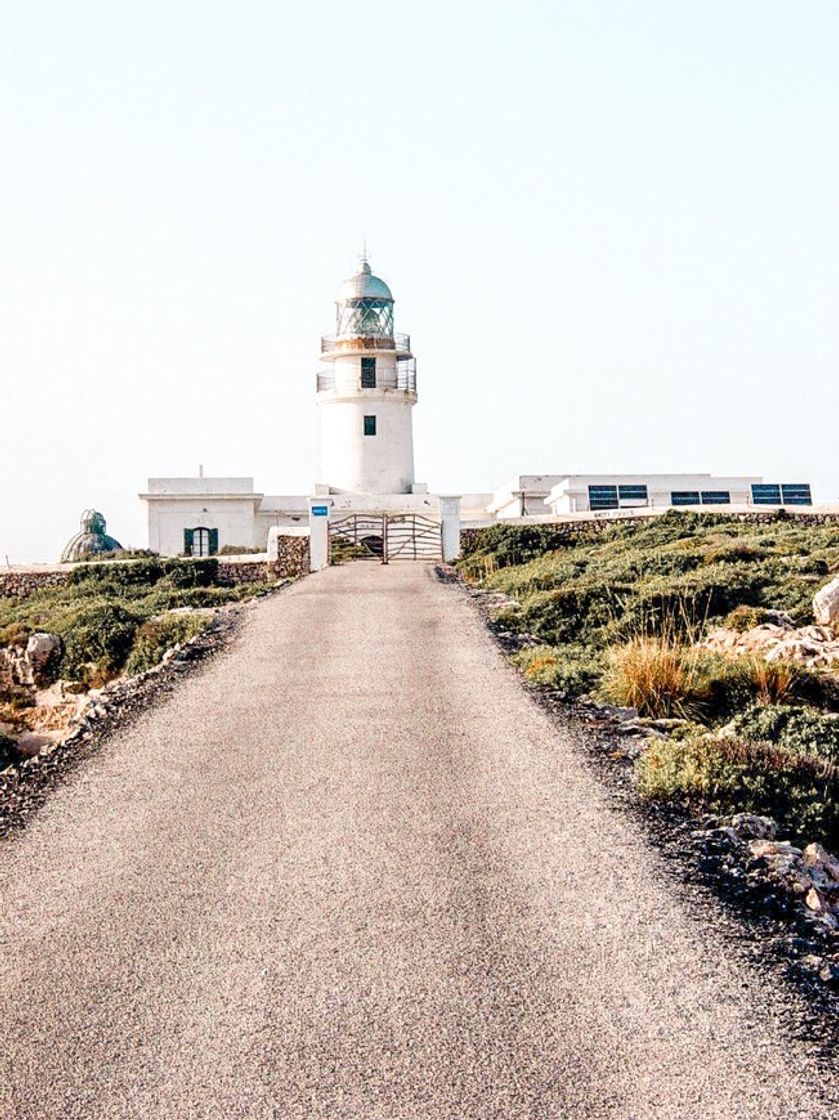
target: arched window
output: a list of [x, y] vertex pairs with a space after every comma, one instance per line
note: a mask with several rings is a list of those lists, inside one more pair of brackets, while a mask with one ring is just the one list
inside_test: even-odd
[[184, 553], [189, 556], [198, 557], [207, 557], [218, 553], [218, 530], [202, 527], [184, 529]]

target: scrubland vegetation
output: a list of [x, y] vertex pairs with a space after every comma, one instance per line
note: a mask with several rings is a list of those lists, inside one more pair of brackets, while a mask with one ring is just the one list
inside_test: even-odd
[[499, 624], [534, 640], [513, 658], [529, 681], [576, 699], [586, 694], [603, 703], [631, 707], [650, 721], [668, 719], [676, 724], [641, 753], [636, 764], [639, 790], [647, 797], [676, 799], [722, 811], [751, 811], [772, 814], [791, 835], [839, 844], [839, 665], [824, 672], [759, 656], [730, 657], [701, 648], [699, 642], [712, 625], [743, 631], [780, 617], [798, 627], [812, 622], [812, 596], [839, 568], [839, 530], [829, 525], [806, 525], [784, 516], [760, 525], [727, 516], [673, 511], [658, 518], [598, 526], [596, 530], [570, 537], [554, 526], [493, 526], [468, 540], [460, 564], [466, 579], [513, 599], [498, 615]]
[[[62, 653], [55, 675], [84, 687], [100, 685], [124, 670], [135, 673], [157, 664], [167, 649], [194, 636], [209, 623], [209, 614], [169, 613], [184, 608], [209, 608], [251, 597], [269, 585], [254, 583], [219, 586], [217, 560], [174, 560], [146, 557], [130, 563], [86, 563], [74, 568], [66, 584], [41, 590], [26, 598], [0, 599], [0, 646], [22, 646], [33, 632], [42, 631], [61, 637]], [[21, 702], [22, 697], [7, 685], [0, 705]]]

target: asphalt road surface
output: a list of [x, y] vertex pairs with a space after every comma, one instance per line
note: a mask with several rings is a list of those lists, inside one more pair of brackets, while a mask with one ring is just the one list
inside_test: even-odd
[[439, 583], [426, 565], [356, 564], [315, 575], [253, 608], [235, 643], [82, 765], [21, 834], [0, 847], [0, 1117], [11, 1118], [256, 1118], [337, 1120], [617, 1118], [761, 1120], [832, 1115], [838, 1097], [778, 1024], [775, 997], [760, 974], [732, 961], [707, 921], [680, 902], [630, 822], [610, 807], [580, 754], [523, 693], [460, 589]]

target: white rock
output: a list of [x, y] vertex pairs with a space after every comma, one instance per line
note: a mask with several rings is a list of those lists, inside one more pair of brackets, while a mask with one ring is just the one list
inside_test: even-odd
[[25, 656], [30, 669], [33, 682], [43, 681], [49, 670], [57, 665], [61, 654], [62, 645], [60, 637], [44, 632], [36, 632], [29, 637], [26, 648]]
[[814, 597], [813, 602], [814, 613], [817, 623], [828, 626], [834, 626], [839, 625], [839, 577], [836, 577], [818, 591]]

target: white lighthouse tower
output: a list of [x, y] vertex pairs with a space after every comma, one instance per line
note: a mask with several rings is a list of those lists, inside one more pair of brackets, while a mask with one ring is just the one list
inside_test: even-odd
[[415, 362], [407, 335], [394, 333], [393, 296], [387, 284], [373, 274], [366, 258], [362, 258], [359, 272], [343, 283], [336, 297], [337, 315], [337, 334], [321, 338], [321, 359], [332, 367], [317, 376], [317, 398], [321, 420], [321, 489], [334, 493], [395, 495], [411, 493], [414, 487], [414, 467], [411, 411], [417, 400]]

